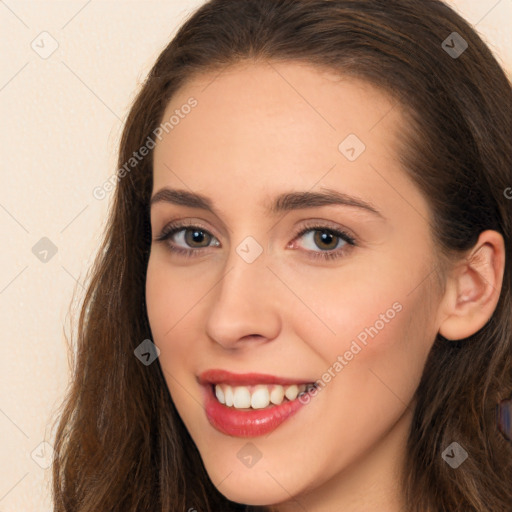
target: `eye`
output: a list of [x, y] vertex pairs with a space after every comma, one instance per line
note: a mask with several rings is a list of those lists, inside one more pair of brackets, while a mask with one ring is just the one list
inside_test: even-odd
[[[162, 232], [154, 241], [166, 241], [168, 246], [171, 251], [186, 256], [192, 256], [196, 253], [198, 249], [209, 247], [212, 240], [217, 240], [207, 230], [199, 226], [181, 223], [171, 223], [164, 228]], [[220, 246], [218, 239], [214, 246]]]
[[[350, 246], [355, 246], [356, 242], [353, 237], [341, 230], [328, 227], [324, 225], [310, 225], [301, 231], [296, 235], [296, 239], [301, 238], [305, 239], [307, 243], [306, 245], [308, 256], [313, 258], [334, 259], [343, 256]], [[294, 242], [289, 247], [294, 248]], [[316, 251], [315, 248], [320, 248], [320, 251]]]
[[[330, 260], [343, 256], [350, 247], [356, 245], [356, 241], [352, 236], [337, 228], [333, 228], [320, 224], [306, 226], [296, 235], [293, 241], [288, 247], [295, 249], [295, 240], [302, 237], [309, 243], [306, 252], [309, 257]], [[175, 222], [167, 225], [155, 240], [157, 242], [166, 242], [170, 251], [188, 257], [200, 255], [203, 249], [213, 246], [220, 247], [220, 242], [204, 228], [200, 226], [181, 222]], [[321, 250], [315, 251], [315, 246]]]

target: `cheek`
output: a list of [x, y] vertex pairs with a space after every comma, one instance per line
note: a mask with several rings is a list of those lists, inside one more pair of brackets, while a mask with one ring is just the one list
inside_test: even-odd
[[196, 310], [201, 309], [201, 303], [209, 288], [204, 279], [198, 278], [199, 272], [188, 269], [172, 268], [170, 263], [165, 261], [165, 256], [152, 254], [149, 258], [146, 281], [146, 301], [148, 316], [153, 336], [158, 340], [163, 340], [171, 336], [191, 319], [196, 314]]
[[298, 339], [304, 340], [326, 363], [349, 351], [346, 358], [351, 359], [354, 354], [371, 346], [377, 349], [382, 345], [382, 350], [393, 342], [391, 334], [400, 317], [404, 316], [404, 300], [396, 287], [382, 280], [376, 281], [365, 276], [358, 276], [341, 269], [336, 278], [336, 269], [321, 269], [326, 271], [317, 273], [315, 277], [305, 278], [297, 275], [289, 277], [288, 282], [294, 282], [294, 295], [289, 294], [286, 310], [281, 312], [294, 327]]
[[340, 405], [336, 409], [333, 425], [342, 425], [349, 438], [357, 438], [358, 429], [364, 428], [371, 438], [393, 423], [411, 403], [420, 381], [427, 356], [436, 335], [424, 297], [411, 295], [391, 302], [389, 298], [372, 300], [372, 306], [358, 314], [358, 309], [353, 305], [343, 312], [343, 320], [347, 325], [358, 326], [336, 343], [331, 341], [323, 348], [324, 358], [330, 362], [320, 378], [320, 392], [329, 395], [329, 400]]
[[[301, 290], [311, 311], [316, 312], [316, 317], [305, 310], [303, 304], [294, 308], [295, 317], [292, 321], [296, 328], [297, 338], [305, 341], [323, 363], [318, 383], [322, 389], [330, 388], [330, 393], [336, 394], [336, 402], [344, 404], [343, 408], [345, 412], [358, 404], [364, 404], [363, 408], [371, 418], [372, 411], [385, 417], [393, 410], [398, 411], [410, 402], [419, 383], [427, 356], [436, 334], [429, 292], [423, 289], [411, 293], [411, 280], [398, 279], [398, 273], [388, 267], [388, 274], [378, 280], [373, 276], [363, 275], [337, 281], [317, 279], [316, 286], [304, 286]], [[362, 410], [353, 409], [353, 413], [360, 418], [364, 414]], [[310, 321], [304, 321], [304, 315], [310, 316]]]
[[[317, 382], [319, 390], [311, 405], [319, 414], [327, 419], [322, 425], [322, 439], [334, 447], [332, 455], [326, 455], [327, 461], [317, 468], [319, 479], [327, 467], [339, 468], [349, 465], [390, 429], [406, 411], [413, 411], [413, 399], [421, 377], [428, 350], [435, 335], [428, 327], [428, 317], [424, 313], [423, 300], [407, 298], [402, 300], [389, 315], [394, 317], [387, 322], [377, 323], [377, 330], [356, 329], [354, 336], [345, 335], [341, 341], [333, 339], [317, 350], [322, 351], [325, 367]], [[376, 313], [386, 313], [388, 306], [387, 300], [375, 302], [376, 308], [370, 313], [366, 312], [359, 317], [365, 327], [374, 326]], [[322, 447], [322, 441], [317, 444], [313, 443], [308, 457], [314, 457]], [[367, 334], [366, 345], [357, 338], [357, 331]], [[343, 320], [348, 325], [354, 325], [354, 319], [343, 313]], [[305, 430], [318, 429], [318, 425], [313, 422]]]
[[193, 353], [186, 347], [190, 347], [190, 334], [186, 333], [192, 319], [197, 318], [197, 310], [201, 308], [200, 300], [205, 291], [198, 290], [198, 279], [187, 279], [179, 269], [170, 270], [170, 265], [162, 261], [160, 257], [150, 257], [148, 265], [146, 281], [146, 302], [148, 318], [154, 343], [160, 349], [159, 362], [173, 399], [175, 398], [175, 387], [179, 384], [183, 383], [190, 365], [193, 361]]
[[347, 264], [336, 267], [313, 268], [305, 274], [302, 268], [280, 267], [278, 271], [284, 282], [291, 284], [294, 292], [282, 297], [287, 306], [279, 313], [294, 327], [298, 339], [303, 340], [326, 362], [331, 362], [348, 351], [346, 359], [354, 359], [357, 352], [359, 360], [362, 353], [381, 355], [395, 348], [402, 350], [421, 349], [425, 342], [423, 335], [427, 334], [427, 340], [436, 334], [431, 332], [434, 319], [428, 301], [434, 298], [425, 278], [431, 273], [427, 259], [419, 254], [422, 249], [425, 254], [428, 247], [415, 248], [413, 252], [408, 253], [394, 249], [390, 248], [375, 258], [370, 252], [354, 254], [353, 260], [348, 259]]

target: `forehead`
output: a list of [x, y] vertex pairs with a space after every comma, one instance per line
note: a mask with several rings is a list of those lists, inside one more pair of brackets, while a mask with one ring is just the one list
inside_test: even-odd
[[[399, 106], [382, 91], [365, 82], [301, 63], [281, 62], [239, 64], [223, 70], [197, 76], [185, 85], [173, 96], [162, 118], [163, 124], [174, 116], [173, 125], [156, 145], [154, 156], [154, 190], [170, 185], [206, 192], [214, 190], [241, 195], [251, 188], [253, 192], [269, 190], [312, 189], [316, 183], [335, 188], [342, 184], [345, 191], [369, 198], [375, 197], [383, 187], [382, 174], [394, 174], [393, 180], [403, 181], [405, 177], [399, 169], [396, 147], [396, 130], [404, 128], [404, 120]], [[196, 103], [193, 108], [186, 107], [192, 100]]]
[[387, 125], [396, 125], [396, 117], [400, 115], [395, 103], [383, 92], [363, 81], [350, 78], [303, 63], [245, 63], [195, 77], [175, 94], [167, 107], [163, 117], [163, 123], [184, 108], [192, 96], [197, 100], [197, 105], [168, 133], [176, 145], [192, 135], [201, 148], [214, 150], [211, 143], [226, 142], [224, 150], [243, 142], [245, 151], [250, 151], [250, 140], [254, 140], [253, 149], [257, 152], [259, 144], [264, 143], [266, 148], [286, 148], [295, 147], [297, 153], [318, 146], [319, 141], [323, 142], [318, 148], [320, 153], [327, 147], [337, 150], [339, 142], [352, 133], [369, 143], [380, 142], [379, 135], [391, 135], [389, 129], [372, 133], [377, 124], [383, 121], [383, 117], [389, 117]]

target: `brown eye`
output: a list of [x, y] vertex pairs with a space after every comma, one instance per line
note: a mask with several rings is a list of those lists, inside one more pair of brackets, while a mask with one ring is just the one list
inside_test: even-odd
[[[184, 237], [186, 244], [192, 247], [208, 247], [212, 238], [210, 234], [200, 229], [190, 228], [185, 228], [179, 231], [185, 231], [185, 237]], [[198, 243], [199, 245], [194, 245]], [[201, 244], [206, 244], [202, 246]]]
[[331, 250], [336, 249], [339, 241], [339, 237], [333, 234], [332, 232], [323, 230], [315, 230], [315, 234], [313, 238], [315, 244], [320, 248], [327, 250]]
[[[306, 242], [302, 244], [305, 249], [308, 256], [314, 259], [333, 260], [342, 256], [346, 255], [347, 251], [356, 245], [356, 240], [348, 234], [338, 229], [330, 228], [326, 226], [317, 225], [307, 227], [297, 234], [295, 240], [302, 239]], [[297, 245], [296, 241], [293, 245]]]
[[297, 238], [303, 238], [306, 242], [305, 246], [307, 250], [318, 252], [318, 248], [324, 251], [330, 251], [339, 249], [348, 244], [353, 245], [353, 240], [345, 234], [331, 229], [323, 228], [316, 228], [307, 228], [300, 233]]
[[218, 240], [205, 229], [199, 226], [172, 223], [163, 229], [162, 233], [154, 240], [157, 242], [163, 242], [168, 246], [169, 250], [175, 253], [186, 256], [198, 255], [202, 253], [201, 249], [207, 248], [211, 246], [220, 246]]

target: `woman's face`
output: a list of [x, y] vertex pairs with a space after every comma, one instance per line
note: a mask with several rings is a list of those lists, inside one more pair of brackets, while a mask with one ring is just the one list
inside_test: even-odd
[[[296, 500], [309, 511], [329, 509], [329, 503], [354, 503], [363, 498], [392, 506], [414, 404], [413, 399], [429, 349], [438, 330], [440, 292], [437, 285], [434, 248], [427, 221], [429, 214], [426, 201], [400, 167], [395, 147], [398, 128], [407, 130], [398, 106], [376, 89], [363, 82], [332, 75], [299, 63], [250, 63], [192, 80], [171, 99], [162, 122], [174, 116], [154, 150], [154, 178], [151, 217], [153, 240], [148, 267], [146, 293], [150, 325], [170, 394], [202, 457], [211, 480], [226, 497], [245, 504], [291, 504]], [[310, 383], [317, 387], [295, 398]], [[167, 240], [155, 240], [167, 232]]]

